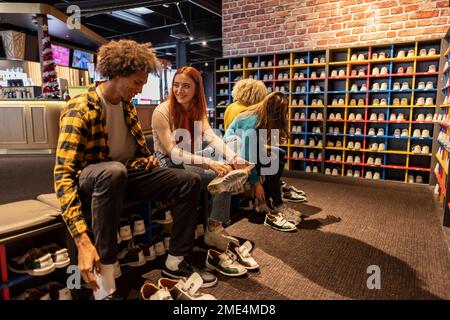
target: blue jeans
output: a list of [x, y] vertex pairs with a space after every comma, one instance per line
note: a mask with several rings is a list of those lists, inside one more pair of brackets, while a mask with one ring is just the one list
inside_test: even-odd
[[[272, 175], [265, 175], [263, 186], [265, 192], [265, 196], [267, 200], [272, 199], [275, 206], [279, 206], [283, 204], [280, 185], [280, 181], [284, 170], [286, 152], [282, 148], [275, 146], [270, 146], [270, 154], [275, 157], [278, 164], [277, 173]], [[242, 157], [244, 156], [241, 149], [242, 143], [241, 139], [237, 135], [232, 135], [224, 139], [224, 141], [228, 146]], [[269, 166], [271, 165], [264, 165], [258, 162], [256, 164], [256, 169], [260, 175], [260, 168]], [[212, 147], [208, 147], [204, 150], [211, 152], [213, 152], [207, 149]]]
[[[201, 180], [201, 185], [202, 189], [206, 190], [208, 185], [217, 175], [213, 170], [205, 169], [197, 166], [184, 164], [182, 165], [175, 165], [168, 156], [161, 153], [157, 151], [154, 155], [159, 159], [161, 167], [172, 168], [177, 168], [184, 169], [199, 176]], [[230, 222], [231, 194], [232, 193], [222, 193], [212, 197], [212, 206], [211, 211], [209, 214], [209, 219], [226, 223]]]

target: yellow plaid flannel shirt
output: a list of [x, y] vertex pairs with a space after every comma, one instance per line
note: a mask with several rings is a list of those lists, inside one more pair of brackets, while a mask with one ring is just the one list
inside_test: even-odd
[[[79, 95], [68, 101], [61, 113], [60, 121], [59, 134], [54, 171], [54, 186], [64, 220], [72, 236], [75, 237], [85, 232], [88, 227], [82, 212], [80, 199], [78, 193], [78, 176], [81, 170], [90, 164], [109, 161], [108, 137], [105, 114], [96, 91], [99, 81], [89, 87], [88, 91]], [[141, 158], [151, 156], [146, 144], [145, 137], [138, 119], [136, 109], [133, 103], [123, 101], [124, 117], [131, 134], [136, 138], [135, 158], [126, 163], [128, 169], [141, 169], [144, 165]]]

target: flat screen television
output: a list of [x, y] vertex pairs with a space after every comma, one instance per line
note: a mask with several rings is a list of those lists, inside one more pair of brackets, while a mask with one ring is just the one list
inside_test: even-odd
[[52, 50], [52, 56], [54, 60], [56, 65], [64, 66], [68, 67], [69, 65], [70, 53], [70, 49], [68, 48], [57, 45], [52, 44], [51, 46]]
[[88, 64], [92, 62], [93, 62], [93, 54], [88, 52], [74, 49], [73, 52], [72, 67], [77, 68], [88, 70]]

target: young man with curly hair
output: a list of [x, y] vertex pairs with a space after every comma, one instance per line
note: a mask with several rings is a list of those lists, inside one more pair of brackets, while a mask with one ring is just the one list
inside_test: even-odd
[[[147, 149], [145, 138], [132, 99], [136, 94], [140, 93], [147, 80], [149, 74], [158, 70], [158, 61], [153, 51], [146, 45], [129, 40], [111, 41], [99, 48], [97, 69], [108, 80], [94, 83], [87, 91], [73, 98], [65, 105], [60, 118], [60, 130], [54, 171], [55, 189], [61, 207], [62, 215], [75, 242], [78, 250], [78, 264], [83, 278], [88, 285], [94, 289], [94, 298], [99, 299], [109, 299], [117, 297], [113, 272], [118, 250], [117, 234], [123, 202], [168, 201], [176, 199], [173, 215], [173, 226], [168, 258], [165, 263], [180, 277], [188, 277], [196, 270], [203, 277], [204, 286], [213, 285], [218, 281], [214, 275], [198, 270], [183, 258], [191, 252], [194, 241], [196, 213], [201, 181], [198, 175], [183, 170], [160, 168], [158, 161]], [[93, 242], [88, 235], [88, 226], [85, 219], [86, 212], [91, 214]]]

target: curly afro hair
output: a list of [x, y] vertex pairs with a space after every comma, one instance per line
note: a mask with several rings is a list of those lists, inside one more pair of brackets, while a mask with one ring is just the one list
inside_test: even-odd
[[120, 40], [116, 41], [113, 41], [101, 46], [98, 52], [97, 66], [98, 70], [102, 76], [112, 79], [119, 76], [126, 77], [138, 71], [144, 71], [150, 73], [155, 73], [160, 68], [160, 64], [153, 50], [146, 44], [140, 44], [131, 40]]

